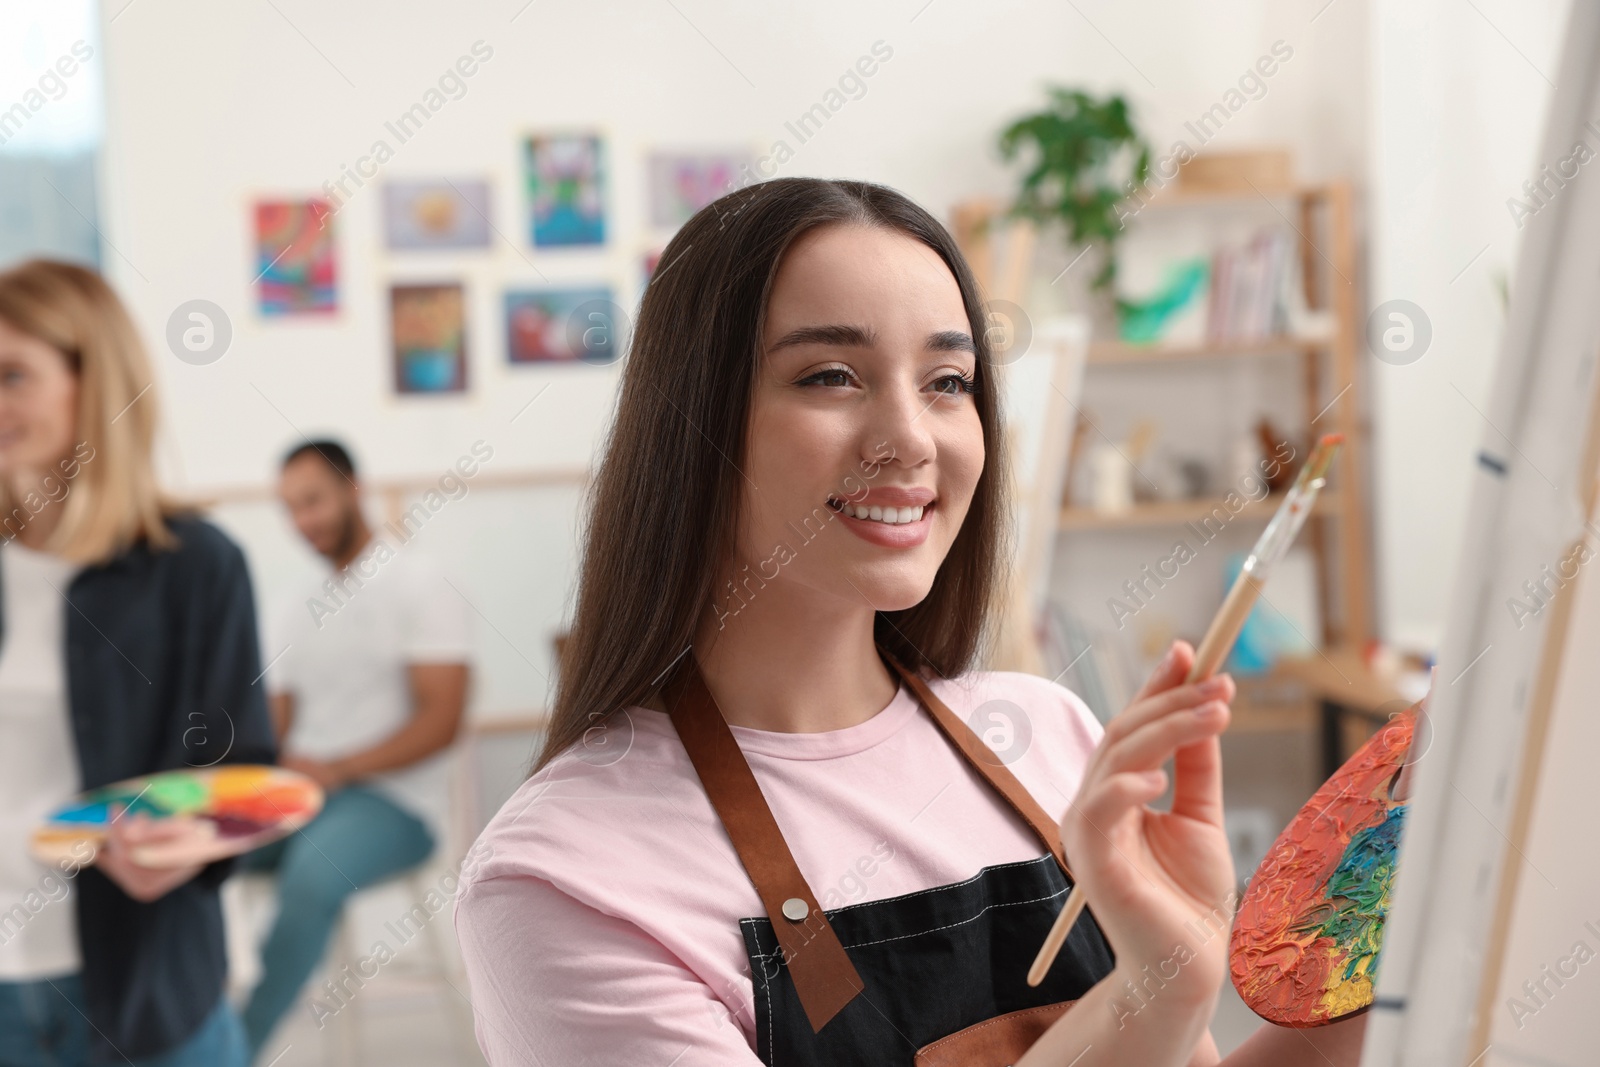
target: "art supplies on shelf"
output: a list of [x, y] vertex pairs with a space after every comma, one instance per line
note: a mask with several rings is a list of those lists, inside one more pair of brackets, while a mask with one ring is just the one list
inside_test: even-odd
[[1219, 248], [1212, 257], [1206, 319], [1207, 341], [1256, 340], [1306, 333], [1306, 306], [1292, 237], [1280, 228], [1261, 230], [1244, 245]]
[[1281, 226], [1259, 230], [1242, 244], [1222, 244], [1209, 255], [1193, 255], [1166, 263], [1160, 284], [1141, 295], [1119, 294], [1119, 319], [1116, 342], [1101, 342], [1098, 362], [1132, 359], [1140, 349], [1226, 349], [1229, 345], [1258, 346], [1288, 339], [1323, 342], [1331, 337], [1335, 324], [1330, 310], [1310, 308], [1306, 298], [1298, 248], [1299, 236]]

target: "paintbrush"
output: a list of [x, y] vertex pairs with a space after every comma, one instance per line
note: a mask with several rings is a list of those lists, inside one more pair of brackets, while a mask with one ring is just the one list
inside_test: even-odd
[[[1185, 684], [1201, 681], [1214, 674], [1232, 648], [1273, 567], [1284, 557], [1305, 521], [1326, 479], [1327, 472], [1344, 439], [1342, 433], [1322, 436], [1286, 496], [1244, 562], [1223, 603], [1203, 637]], [[1029, 986], [1040, 985], [1087, 902], [1080, 885], [1075, 884], [1029, 971], [1027, 979]]]

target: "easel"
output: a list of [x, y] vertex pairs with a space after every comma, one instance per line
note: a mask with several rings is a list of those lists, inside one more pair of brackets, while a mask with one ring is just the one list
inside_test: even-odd
[[[1362, 1067], [1495, 1067], [1500, 1063], [1558, 1061], [1497, 1054], [1490, 1044], [1529, 842], [1538, 819], [1561, 815], [1536, 808], [1565, 675], [1586, 668], [1591, 655], [1568, 655], [1575, 607], [1599, 593], [1581, 571], [1533, 617], [1519, 618], [1506, 605], [1591, 531], [1600, 469], [1600, 310], [1592, 296], [1600, 264], [1600, 180], [1584, 175], [1569, 183], [1529, 221], [1516, 270], [1516, 291], [1494, 378], [1463, 548], [1436, 689], [1427, 702], [1434, 740], [1417, 769]], [[1600, 8], [1576, 4], [1570, 8], [1557, 91], [1552, 100], [1538, 158], [1556, 158], [1594, 137], [1587, 124], [1600, 93]], [[1591, 983], [1563, 992], [1563, 1011], [1594, 1020], [1600, 989]], [[1559, 1063], [1593, 1062], [1592, 1043], [1568, 1044]], [[1576, 826], [1571, 848], [1591, 849], [1592, 834]]]

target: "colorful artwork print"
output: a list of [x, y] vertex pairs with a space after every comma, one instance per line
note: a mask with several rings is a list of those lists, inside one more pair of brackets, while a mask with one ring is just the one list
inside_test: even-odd
[[526, 181], [532, 217], [532, 244], [537, 247], [550, 247], [601, 244], [605, 239], [604, 195], [605, 179], [601, 139], [592, 135], [531, 137], [525, 143]]
[[608, 287], [578, 289], [510, 291], [505, 294], [505, 310], [508, 358], [511, 363], [579, 361], [598, 364], [609, 363], [615, 358], [619, 342], [615, 334], [615, 308]]
[[1331, 1023], [1371, 1005], [1406, 809], [1392, 794], [1411, 746], [1418, 712], [1414, 706], [1385, 725], [1316, 793], [1275, 842], [1253, 878], [1237, 913], [1230, 946], [1232, 982], [1247, 1005], [1264, 1019], [1282, 1026], [1309, 1027]]
[[384, 188], [384, 227], [386, 244], [390, 249], [407, 250], [482, 248], [490, 245], [490, 193], [488, 181], [420, 181], [388, 183]]
[[649, 158], [648, 169], [651, 225], [656, 227], [673, 228], [680, 226], [701, 209], [737, 187], [742, 170], [747, 170], [753, 159], [748, 153], [656, 154]]
[[324, 798], [321, 788], [304, 775], [278, 767], [249, 764], [230, 764], [210, 768], [175, 770], [120, 782], [90, 791], [51, 813], [32, 835], [31, 851], [42, 863], [82, 862], [87, 850], [99, 848], [119, 810], [126, 816], [141, 813], [158, 820], [186, 817], [184, 836], [140, 848], [134, 858], [148, 867], [177, 867], [238, 855], [282, 837], [308, 824], [321, 809]]
[[391, 327], [396, 390], [403, 394], [463, 392], [466, 385], [466, 359], [463, 288], [458, 284], [438, 285], [396, 285], [391, 288]]
[[304, 201], [262, 201], [255, 206], [256, 270], [261, 314], [271, 316], [311, 313], [330, 313], [337, 310], [336, 270], [331, 209], [326, 201], [315, 199]]

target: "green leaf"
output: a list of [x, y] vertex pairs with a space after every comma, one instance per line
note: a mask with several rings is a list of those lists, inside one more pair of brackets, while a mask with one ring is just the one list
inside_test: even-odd
[[1148, 179], [1151, 150], [1135, 127], [1127, 100], [1116, 93], [1100, 99], [1080, 90], [1048, 86], [1046, 109], [1017, 118], [1000, 131], [997, 145], [1004, 161], [1023, 161], [1017, 194], [1007, 214], [1040, 222], [1060, 221], [1071, 245], [1100, 243], [1106, 250], [1105, 262], [1091, 284], [1098, 290], [1112, 285], [1116, 275], [1116, 245], [1122, 235], [1117, 207], [1127, 194], [1129, 183], [1142, 184]]

